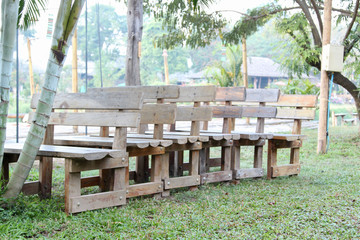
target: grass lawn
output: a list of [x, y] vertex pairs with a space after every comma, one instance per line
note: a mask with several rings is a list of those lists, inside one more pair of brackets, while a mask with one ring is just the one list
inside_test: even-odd
[[269, 239], [360, 239], [360, 141], [356, 126], [330, 128], [331, 144], [328, 154], [316, 156], [317, 130], [303, 131], [310, 137], [304, 143], [301, 153], [302, 171], [298, 177], [283, 177], [270, 181], [263, 179], [242, 181], [238, 184], [211, 184], [201, 187], [196, 191], [179, 190], [173, 191], [170, 198], [155, 200], [151, 198], [143, 198], [131, 199], [126, 206], [87, 212], [69, 216], [64, 214], [64, 197], [62, 184], [63, 172], [60, 166], [54, 170], [56, 189], [51, 200], [40, 201], [37, 196], [28, 197], [20, 196], [15, 204], [4, 209], [0, 208], [0, 239], [29, 238], [111, 239]]

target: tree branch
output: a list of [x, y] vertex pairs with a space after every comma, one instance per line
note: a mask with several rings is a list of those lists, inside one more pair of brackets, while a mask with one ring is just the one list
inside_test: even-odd
[[360, 38], [360, 33], [357, 33], [353, 39], [348, 45], [344, 46], [344, 59], [346, 59], [346, 58], [349, 54], [350, 52], [357, 42], [359, 42]]
[[349, 25], [347, 31], [343, 40], [344, 41], [346, 40], [350, 33], [353, 25], [357, 17], [358, 10], [359, 8], [359, 0], [357, 0], [356, 3], [354, 10], [353, 16], [352, 20]]
[[321, 47], [322, 43], [320, 35], [316, 26], [312, 18], [311, 14], [309, 10], [309, 8], [305, 1], [299, 0], [295, 0], [301, 8], [305, 16], [309, 23], [311, 30], [313, 36], [314, 42], [315, 45]]
[[319, 23], [320, 32], [322, 33], [323, 31], [323, 25], [321, 15], [318, 7], [315, 2], [315, 0], [311, 0], [311, 2], [313, 6], [315, 12]]

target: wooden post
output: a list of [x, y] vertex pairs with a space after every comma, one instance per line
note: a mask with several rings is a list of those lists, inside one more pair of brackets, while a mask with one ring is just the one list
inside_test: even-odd
[[30, 85], [31, 97], [35, 92], [35, 87], [33, 73], [32, 63], [31, 52], [31, 45], [30, 40], [31, 39], [27, 38], [27, 42], [29, 58], [29, 71], [30, 81]]
[[164, 48], [163, 53], [164, 60], [165, 76], [165, 84], [168, 85], [170, 84], [169, 77], [168, 62], [167, 58], [168, 56], [166, 48], [165, 50]]
[[[320, 98], [319, 124], [318, 133], [318, 138], [317, 153], [322, 154], [326, 153], [327, 143], [327, 131], [326, 133], [327, 119], [328, 98], [329, 92], [329, 80], [326, 71], [322, 69], [321, 72]], [[331, 16], [332, 0], [325, 0], [324, 9], [324, 22], [322, 46], [330, 44], [331, 32]]]
[[[246, 43], [246, 39], [244, 36], [242, 39], [243, 61], [243, 71], [244, 87], [247, 88], [248, 88], [248, 76], [247, 59], [247, 52]], [[250, 124], [250, 118], [246, 118], [246, 124]]]
[[[78, 74], [77, 67], [78, 69], [77, 60], [77, 30], [76, 28], [72, 39], [72, 91], [73, 93], [77, 93], [78, 91]], [[73, 126], [73, 131], [74, 133], [78, 133], [78, 126]], [[77, 111], [76, 109], [75, 111]]]

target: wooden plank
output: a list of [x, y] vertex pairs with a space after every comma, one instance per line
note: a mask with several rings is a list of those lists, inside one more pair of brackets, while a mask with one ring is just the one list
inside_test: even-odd
[[100, 160], [90, 161], [83, 161], [79, 160], [77, 161], [73, 160], [70, 166], [69, 171], [72, 172], [78, 172], [91, 170], [104, 169], [110, 169], [124, 167], [128, 166], [128, 160], [127, 156], [122, 158], [105, 158]]
[[290, 141], [301, 140], [306, 139], [307, 136], [305, 135], [289, 134], [274, 134], [273, 137], [274, 140], [283, 140]]
[[[181, 144], [185, 144], [189, 141], [190, 142], [195, 142], [199, 139], [198, 138], [197, 136], [184, 136], [168, 135], [164, 135], [163, 138], [165, 140], [170, 140], [173, 142], [171, 143]], [[149, 134], [151, 133], [149, 132], [145, 134], [129, 134], [128, 133], [127, 138], [134, 138], [149, 139], [153, 139], [153, 134]]]
[[166, 152], [178, 151], [191, 150], [201, 150], [203, 144], [201, 142], [198, 142], [194, 143], [180, 144], [174, 144], [166, 148]]
[[180, 89], [180, 93], [179, 98], [170, 100], [166, 101], [168, 102], [204, 102], [208, 101], [211, 102], [215, 100], [216, 90], [216, 86], [212, 86], [210, 85], [208, 86], [181, 86]]
[[[132, 110], [141, 109], [143, 100], [143, 92], [105, 92], [93, 91], [95, 92], [79, 93], [57, 93], [55, 97], [53, 105], [53, 109], [94, 109], [92, 110], [101, 109], [109, 109], [117, 110], [121, 109], [126, 110], [124, 109]], [[40, 94], [34, 94], [31, 103], [31, 108], [36, 109], [40, 96]]]
[[176, 112], [177, 108], [176, 105], [170, 104], [145, 104], [141, 110], [140, 112], [141, 116], [140, 121], [141, 124], [171, 124], [175, 123]]
[[[39, 174], [40, 190], [39, 197], [42, 199], [51, 198], [52, 182], [53, 160], [53, 158], [51, 157], [40, 157], [39, 166]], [[43, 142], [43, 144], [53, 145], [54, 133], [54, 125], [48, 125], [46, 130], [45, 135]]]
[[81, 188], [84, 188], [94, 186], [99, 186], [100, 184], [100, 176], [93, 176], [91, 177], [87, 177], [81, 178]]
[[[39, 150], [37, 156], [56, 157], [61, 158], [84, 159], [90, 161], [102, 159], [106, 157], [119, 157], [124, 156], [125, 152], [120, 150], [102, 149], [91, 148], [77, 147], [57, 146], [53, 145], [41, 145]], [[5, 143], [5, 152], [9, 154], [20, 154], [23, 147], [23, 143]]]
[[271, 140], [276, 147], [277, 148], [298, 148], [302, 147], [302, 141], [300, 140], [294, 140], [292, 141], [282, 140], [273, 139]]
[[212, 106], [213, 112], [213, 118], [241, 118], [242, 116], [242, 107], [238, 106]]
[[277, 111], [276, 118], [281, 119], [295, 119], [308, 120], [312, 120], [315, 118], [315, 114], [316, 110], [314, 109], [305, 109], [287, 108], [277, 108]]
[[132, 112], [84, 112], [80, 113], [68, 112], [55, 112], [51, 114], [49, 124], [59, 125], [74, 126], [74, 125], [81, 126], [94, 126], [115, 127], [139, 127], [140, 121], [140, 113]]
[[128, 198], [152, 194], [159, 193], [163, 192], [163, 183], [159, 181], [157, 182], [142, 183], [138, 184], [130, 185], [125, 189], [127, 189], [126, 193], [126, 197]]
[[215, 101], [245, 101], [245, 88], [243, 87], [218, 87], [216, 90], [216, 97]]
[[251, 168], [247, 169], [240, 169], [235, 171], [236, 179], [240, 179], [251, 178], [263, 177], [264, 175], [264, 169], [262, 168]]
[[196, 107], [182, 106], [178, 106], [177, 111], [176, 117], [176, 121], [211, 121], [212, 117], [212, 108], [207, 106]]
[[229, 171], [224, 171], [214, 172], [203, 174], [201, 174], [201, 184], [205, 184], [209, 183], [218, 182], [231, 181], [232, 179], [233, 174], [231, 170]]
[[147, 100], [154, 99], [171, 99], [178, 98], [179, 96], [179, 86], [173, 85], [164, 85], [162, 86], [134, 86], [118, 87], [96, 88], [88, 88], [88, 92], [104, 92], [106, 93], [113, 92], [128, 93], [126, 92], [137, 93], [143, 93], [144, 95], [144, 101], [146, 102]]
[[277, 102], [279, 98], [280, 94], [280, 90], [278, 89], [251, 89], [247, 88], [246, 91], [246, 102]]
[[275, 118], [276, 116], [277, 108], [275, 107], [243, 107], [242, 112], [242, 117], [249, 117], [266, 118]]
[[168, 190], [169, 189], [173, 189], [183, 187], [195, 186], [200, 185], [200, 176], [198, 175], [193, 175], [195, 176], [190, 176], [176, 177], [172, 178], [164, 179], [164, 189]]
[[261, 139], [261, 138], [256, 140], [244, 139], [239, 139], [241, 140], [234, 141], [233, 145], [238, 147], [245, 146], [262, 146], [266, 144], [265, 139]]
[[38, 181], [34, 181], [30, 182], [25, 182], [22, 188], [22, 193], [25, 195], [34, 195], [39, 193], [40, 191], [40, 182]]
[[300, 164], [286, 164], [288, 165], [274, 166], [272, 168], [271, 167], [272, 177], [287, 176], [292, 175], [296, 175], [300, 173], [300, 168], [301, 168]]
[[268, 105], [275, 106], [279, 106], [298, 107], [312, 108], [316, 107], [318, 99], [317, 95], [291, 95], [283, 94], [285, 95], [280, 95], [279, 100], [268, 104]]
[[165, 153], [165, 148], [163, 147], [154, 147], [140, 148], [140, 149], [136, 147], [128, 147], [127, 150], [129, 153], [129, 157], [141, 156], [154, 155], [160, 155]]
[[101, 209], [102, 208], [118, 206], [126, 204], [126, 192], [125, 190], [121, 190], [119, 191], [114, 191], [94, 194], [81, 196], [77, 197], [71, 197], [70, 200], [70, 213], [74, 213], [81, 212], [89, 210]]

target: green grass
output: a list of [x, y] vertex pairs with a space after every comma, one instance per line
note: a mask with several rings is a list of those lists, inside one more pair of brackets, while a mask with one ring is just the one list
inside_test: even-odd
[[0, 239], [29, 238], [111, 239], [279, 239], [360, 239], [360, 141], [356, 126], [330, 128], [331, 144], [329, 152], [324, 155], [316, 155], [317, 130], [304, 131], [310, 137], [304, 143], [301, 153], [302, 171], [298, 177], [283, 177], [270, 181], [264, 179], [256, 180], [245, 180], [236, 185], [230, 184], [211, 184], [201, 187], [196, 191], [179, 190], [173, 191], [170, 198], [155, 200], [151, 198], [132, 198], [126, 206], [86, 212], [70, 216], [64, 214], [63, 171], [61, 167], [55, 167], [55, 191], [52, 199], [41, 201], [35, 196], [30, 197], [20, 196], [16, 202], [5, 209], [0, 209]]

